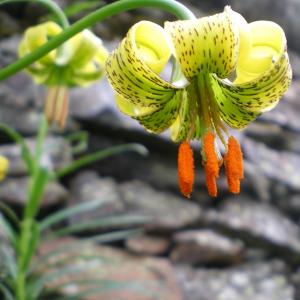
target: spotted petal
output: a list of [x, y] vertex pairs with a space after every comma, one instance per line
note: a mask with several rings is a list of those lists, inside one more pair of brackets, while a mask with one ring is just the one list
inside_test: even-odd
[[169, 59], [171, 52], [168, 37], [164, 31], [160, 26], [150, 22], [143, 21], [134, 25], [130, 30], [119, 46], [109, 57], [106, 64], [106, 72], [110, 83], [118, 95], [125, 99], [129, 103], [138, 107], [151, 107], [155, 109], [160, 109], [175, 96], [177, 88], [168, 82], [162, 79], [159, 74], [166, 64]]
[[229, 125], [235, 128], [243, 128], [261, 113], [271, 109], [276, 105], [289, 86], [292, 75], [291, 68], [286, 50], [286, 39], [283, 30], [276, 24], [272, 22], [262, 21], [259, 21], [249, 24], [251, 36], [251, 45], [248, 52], [248, 55], [238, 59], [237, 72], [237, 77], [233, 83], [228, 80], [220, 79], [214, 75], [212, 79], [212, 87], [216, 96], [216, 100], [223, 118]]
[[175, 55], [180, 63], [184, 75], [189, 79], [201, 72], [210, 73], [216, 73], [220, 78], [224, 78], [231, 74], [235, 68], [237, 60], [238, 50], [238, 29], [234, 24], [232, 18], [232, 10], [227, 6], [223, 13], [217, 14], [209, 17], [205, 17], [195, 20], [190, 20], [171, 22], [166, 22], [165, 27], [166, 31], [170, 34], [175, 50]]

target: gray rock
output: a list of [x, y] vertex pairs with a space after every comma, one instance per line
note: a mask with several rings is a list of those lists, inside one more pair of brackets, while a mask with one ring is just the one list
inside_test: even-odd
[[8, 14], [2, 11], [0, 11], [0, 38], [9, 36], [19, 31], [20, 27], [18, 23]]
[[[109, 299], [128, 300], [155, 300], [159, 299], [170, 300], [182, 300], [180, 289], [176, 280], [173, 267], [168, 260], [159, 258], [143, 257], [137, 257], [112, 247], [95, 245], [91, 243], [85, 243], [78, 239], [70, 238], [66, 238], [44, 243], [39, 250], [39, 255], [44, 255], [52, 252], [58, 247], [69, 245], [69, 249], [63, 253], [56, 256], [52, 255], [52, 259], [50, 263], [40, 263], [38, 268], [39, 274], [50, 274], [56, 271], [57, 273], [61, 267], [68, 267], [74, 269], [74, 272], [64, 274], [47, 282], [47, 287], [53, 290], [59, 286], [59, 291], [67, 297], [91, 288], [96, 288], [96, 293], [86, 295], [79, 299], [86, 300], [105, 300]], [[90, 280], [92, 282], [88, 284], [76, 284], [83, 281], [86, 282]]]
[[247, 158], [251, 163], [254, 166], [262, 173], [266, 176], [283, 184], [297, 191], [300, 191], [300, 155], [291, 152], [283, 151], [277, 151], [267, 147], [263, 144], [252, 140], [248, 138], [243, 140], [243, 147], [244, 153]]
[[131, 211], [143, 213], [152, 217], [154, 221], [147, 225], [149, 229], [164, 230], [172, 230], [177, 229], [199, 222], [201, 215], [201, 210], [198, 205], [182, 197], [179, 197], [167, 192], [161, 192], [154, 189], [147, 184], [137, 180], [133, 181], [120, 184], [120, 189], [126, 205]]
[[211, 225], [228, 234], [241, 239], [250, 245], [257, 247], [261, 247], [280, 256], [284, 259], [292, 263], [299, 262], [300, 258], [300, 228], [286, 216], [272, 206], [265, 204], [252, 202], [240, 196], [235, 199], [229, 199], [223, 203], [219, 210], [211, 210], [205, 215], [207, 224]]
[[282, 210], [284, 211], [296, 220], [299, 220], [300, 214], [300, 193], [297, 193], [292, 195], [288, 195], [281, 197], [277, 202], [276, 200], [276, 205]]
[[12, 107], [5, 106], [1, 106], [0, 117], [1, 123], [3, 123], [13, 128], [20, 133], [26, 135], [32, 135], [37, 133], [40, 122], [42, 115], [42, 113], [35, 111], [37, 110], [31, 109], [16, 109]]
[[[29, 182], [27, 177], [21, 177], [19, 178], [7, 178], [2, 182], [0, 184], [0, 201], [3, 201], [11, 205], [18, 206], [24, 206], [27, 200], [27, 191]], [[69, 193], [66, 190], [62, 185], [57, 182], [51, 182], [47, 185], [45, 193], [41, 202], [41, 208], [43, 209], [58, 205], [65, 202]]]
[[155, 236], [151, 235], [147, 235], [143, 234], [145, 235], [140, 235], [130, 238], [126, 240], [126, 246], [129, 251], [137, 254], [146, 255], [161, 255], [166, 253], [170, 246], [170, 242], [167, 238], [163, 237]]
[[277, 106], [272, 110], [268, 112], [263, 113], [258, 119], [264, 121], [277, 124], [281, 126], [300, 133], [300, 124], [299, 120], [300, 104], [298, 100], [300, 93], [300, 85], [299, 81], [294, 80], [286, 93]]
[[82, 203], [85, 203], [89, 201], [98, 201], [100, 206], [96, 209], [75, 216], [70, 218], [71, 224], [76, 224], [94, 219], [98, 219], [102, 217], [116, 214], [124, 211], [125, 206], [121, 199], [116, 182], [111, 178], [100, 178], [95, 172], [89, 171], [82, 172], [73, 179], [71, 183], [71, 196], [68, 202], [69, 207]]
[[300, 61], [299, 50], [298, 52], [289, 50], [288, 52], [293, 72], [293, 78], [295, 79], [299, 79], [300, 75]]
[[113, 92], [107, 81], [108, 80], [103, 79], [88, 87], [84, 88], [73, 88], [70, 92], [70, 114], [75, 117], [82, 119], [87, 119], [96, 117], [99, 113], [109, 107], [114, 108], [114, 97]]
[[[6, 66], [14, 62], [17, 58], [16, 49], [21, 37], [19, 35], [15, 35], [13, 36], [5, 39], [1, 39], [0, 59], [0, 66], [1, 68]], [[2, 86], [4, 84], [1, 82], [0, 86]]]
[[[171, 230], [180, 228], [199, 221], [201, 211], [198, 205], [166, 192], [159, 192], [147, 184], [140, 181], [131, 181], [123, 183], [119, 185], [111, 178], [102, 178], [93, 172], [84, 172], [75, 177], [71, 184], [71, 197], [68, 202], [70, 207], [76, 204], [96, 200], [101, 204], [98, 209], [84, 213], [77, 217], [77, 215], [70, 219], [71, 223], [76, 224], [105, 216], [119, 216], [123, 215], [129, 217], [140, 216], [150, 221], [146, 224], [148, 229], [154, 229]], [[126, 227], [131, 224], [123, 225], [117, 221], [112, 226], [115, 228]]]
[[231, 239], [210, 230], [189, 230], [177, 233], [174, 237], [175, 246], [171, 253], [171, 258], [174, 262], [181, 263], [186, 263], [194, 265], [204, 264], [219, 265], [226, 265], [235, 264], [241, 261], [243, 257], [243, 244], [239, 241]]
[[[45, 141], [43, 155], [41, 160], [43, 165], [51, 170], [58, 170], [69, 165], [73, 160], [71, 148], [69, 143], [64, 139], [60, 137], [48, 136]], [[8, 176], [16, 176], [25, 175], [27, 172], [26, 166], [22, 158], [21, 147], [15, 144], [9, 144], [0, 146], [0, 154], [6, 157], [10, 161], [10, 166], [8, 172]], [[26, 139], [25, 141], [31, 151], [33, 152], [35, 148], [35, 139]]]
[[293, 152], [300, 154], [300, 146], [299, 133], [298, 133], [287, 128], [281, 128], [278, 124], [274, 124], [266, 122], [261, 122], [257, 121], [250, 124], [245, 131], [246, 135], [256, 140], [260, 141], [277, 150], [285, 150]]
[[261, 262], [249, 264], [223, 270], [211, 269], [198, 269], [194, 270], [187, 267], [177, 267], [175, 273], [183, 291], [183, 300], [190, 300], [264, 300], [295, 300], [295, 289], [288, 281], [286, 274], [285, 266], [279, 261], [272, 261], [268, 263]]
[[244, 160], [244, 171], [245, 175], [243, 180], [241, 184], [241, 191], [245, 191], [244, 187], [247, 186], [250, 190], [254, 192], [257, 199], [264, 201], [269, 201], [271, 198], [271, 194], [270, 190], [272, 186], [271, 180], [261, 171], [253, 164], [246, 160]]

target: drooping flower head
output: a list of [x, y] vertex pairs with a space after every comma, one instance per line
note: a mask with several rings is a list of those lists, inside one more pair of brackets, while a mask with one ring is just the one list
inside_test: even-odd
[[[109, 57], [106, 64], [107, 76], [116, 93], [117, 104], [121, 111], [135, 119], [150, 132], [159, 133], [169, 128], [171, 129], [171, 138], [176, 142], [181, 142], [178, 159], [179, 185], [183, 194], [188, 197], [192, 191], [194, 176], [193, 154], [188, 143], [194, 139], [202, 142], [202, 155], [208, 191], [211, 196], [217, 196], [216, 181], [219, 175], [219, 168], [224, 162], [229, 189], [233, 193], [240, 193], [240, 181], [243, 177], [243, 159], [240, 146], [236, 139], [228, 133], [227, 126], [236, 129], [241, 129], [245, 127], [263, 112], [273, 108], [287, 89], [292, 77], [287, 51], [285, 34], [279, 25], [268, 21], [258, 21], [248, 24], [242, 16], [225, 6], [224, 12], [219, 14], [194, 20], [166, 22], [164, 28], [151, 22], [143, 21], [134, 25], [115, 51]], [[176, 61], [170, 83], [159, 76], [172, 54]], [[223, 146], [225, 154], [222, 159], [221, 150], [217, 145]]]
[[[50, 123], [54, 122], [63, 128], [67, 116], [68, 108], [68, 88], [78, 86], [87, 86], [99, 79], [103, 74], [105, 61], [108, 55], [107, 51], [102, 44], [102, 41], [89, 30], [85, 30], [69, 40], [60, 47], [52, 51], [27, 68], [27, 72], [31, 75], [36, 83], [48, 85], [48, 92], [46, 100], [45, 113], [47, 118]], [[19, 57], [25, 56], [44, 44], [50, 39], [62, 32], [62, 28], [54, 22], [47, 22], [27, 29], [19, 46]]]

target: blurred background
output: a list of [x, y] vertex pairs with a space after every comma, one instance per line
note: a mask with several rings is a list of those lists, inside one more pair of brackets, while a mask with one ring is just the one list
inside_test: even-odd
[[[118, 263], [99, 266], [99, 274], [94, 275], [101, 279], [119, 279], [125, 282], [143, 281], [149, 293], [142, 294], [121, 290], [87, 299], [153, 300], [289, 300], [300, 299], [300, 100], [300, 38], [300, 0], [186, 0], [181, 2], [189, 7], [198, 17], [223, 11], [224, 5], [230, 5], [250, 22], [257, 20], [273, 20], [284, 28], [288, 41], [288, 49], [294, 74], [291, 87], [276, 108], [260, 117], [244, 131], [235, 132], [243, 148], [245, 163], [245, 178], [238, 196], [228, 195], [226, 180], [223, 174], [218, 182], [219, 196], [215, 199], [209, 198], [206, 192], [204, 174], [201, 166], [199, 145], [195, 145], [196, 157], [196, 182], [191, 200], [184, 199], [179, 193], [177, 183], [177, 146], [170, 141], [167, 134], [156, 136], [148, 133], [132, 119], [121, 114], [115, 106], [113, 93], [106, 80], [84, 89], [73, 89], [71, 93], [70, 114], [65, 133], [54, 129], [47, 140], [47, 152], [44, 159], [52, 168], [58, 168], [67, 164], [77, 156], [67, 138], [70, 134], [82, 130], [88, 132], [90, 139], [86, 153], [124, 143], [135, 142], [145, 145], [151, 153], [146, 157], [127, 153], [103, 160], [50, 185], [44, 197], [40, 217], [58, 209], [97, 199], [103, 203], [100, 208], [82, 216], [68, 219], [69, 223], [78, 224], [93, 217], [98, 218], [119, 214], [130, 215], [138, 212], [150, 217], [151, 221], [144, 228], [144, 233], [121, 242], [107, 243], [92, 250]], [[34, 144], [34, 138], [43, 109], [44, 88], [35, 85], [24, 72], [0, 83], [0, 121], [8, 124], [28, 138], [29, 144]], [[47, 12], [43, 7], [33, 4], [17, 3], [0, 7], [0, 68], [15, 61], [18, 43], [25, 28], [48, 18]], [[0, 200], [12, 205], [19, 212], [25, 201], [27, 177], [20, 155], [20, 150], [7, 137], [0, 135], [0, 154], [8, 157], [12, 163], [8, 178], [0, 184]], [[173, 20], [172, 16], [154, 9], [141, 9], [119, 15], [95, 26], [92, 30], [101, 37], [111, 51], [135, 21], [147, 19], [162, 24], [166, 20]], [[99, 1], [60, 0], [56, 1], [68, 14], [72, 22], [107, 2]], [[100, 231], [107, 232], [123, 228], [118, 223]], [[84, 235], [95, 235], [96, 231]]]

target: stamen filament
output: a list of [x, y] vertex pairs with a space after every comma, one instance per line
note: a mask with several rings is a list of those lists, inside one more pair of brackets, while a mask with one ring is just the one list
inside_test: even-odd
[[47, 120], [49, 124], [51, 124], [54, 118], [54, 114], [55, 110], [56, 101], [55, 99], [57, 98], [58, 88], [59, 87], [55, 86], [49, 88], [47, 93], [45, 107], [45, 115]]
[[185, 197], [189, 198], [193, 188], [194, 180], [194, 163], [193, 152], [190, 146], [189, 142], [185, 141], [179, 146], [178, 159], [178, 174], [179, 186], [182, 193]]

